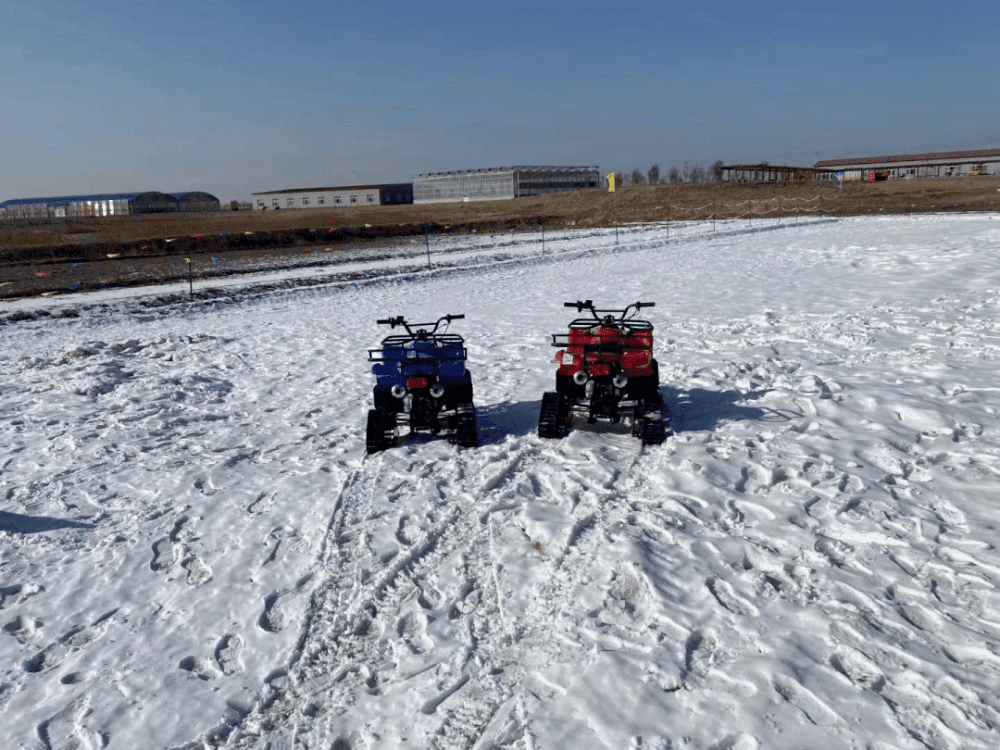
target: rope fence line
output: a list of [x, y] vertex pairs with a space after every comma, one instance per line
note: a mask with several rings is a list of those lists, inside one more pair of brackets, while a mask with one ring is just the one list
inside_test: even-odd
[[[736, 219], [780, 213], [813, 213], [823, 210], [820, 204], [812, 207], [785, 204], [795, 201], [806, 203], [818, 203], [823, 196], [816, 196], [811, 198], [779, 196], [775, 198], [729, 202], [718, 201], [696, 207], [689, 207], [670, 204], [656, 208], [667, 208], [669, 222], [680, 216], [691, 216], [712, 209], [704, 220], [729, 219]], [[835, 199], [840, 196], [830, 196]]]
[[[265, 231], [222, 233], [216, 236], [198, 234], [159, 240], [164, 251], [152, 255], [151, 241], [131, 243], [139, 248], [134, 256], [124, 245], [121, 252], [108, 252], [103, 248], [84, 257], [58, 260], [53, 256], [50, 263], [16, 264], [23, 272], [7, 267], [0, 278], [0, 299], [25, 296], [48, 296], [68, 291], [92, 291], [109, 288], [187, 280], [190, 296], [194, 296], [195, 281], [249, 271], [244, 256], [251, 250], [267, 250], [263, 247], [246, 248], [231, 242], [233, 235], [251, 238]], [[670, 211], [666, 221], [668, 237], [671, 223], [680, 221], [693, 224], [712, 223], [711, 231], [716, 231], [716, 222], [746, 219], [763, 218], [781, 212], [789, 214], [816, 214], [824, 209], [819, 203], [821, 196], [810, 198], [778, 198], [738, 201], [714, 201], [694, 208], [671, 204], [654, 207]], [[283, 262], [275, 266], [265, 263], [252, 270], [260, 271], [326, 265], [321, 255], [340, 248], [365, 255], [364, 246], [377, 241], [373, 236], [343, 237], [331, 247], [321, 247], [328, 240], [322, 229], [281, 231], [283, 235], [310, 233], [297, 239], [308, 243], [294, 248], [276, 243], [273, 248], [289, 256], [304, 255], [299, 261]], [[463, 242], [453, 247], [445, 239], [456, 234], [450, 225], [424, 224], [420, 227], [422, 236], [388, 234], [380, 239], [392, 246], [423, 244], [428, 268], [432, 265], [432, 254], [442, 259], [453, 253], [463, 252]], [[573, 240], [579, 232], [557, 230], [545, 237], [546, 220], [539, 216], [533, 226], [529, 220], [516, 228], [498, 220], [496, 228], [485, 225], [473, 230], [467, 241], [479, 233], [493, 238], [506, 237], [510, 240], [522, 232], [541, 231], [542, 254], [546, 254], [546, 245]], [[65, 276], [67, 267], [89, 266], [93, 273], [87, 281], [56, 283], [56, 276]], [[36, 277], [33, 284], [13, 295], [11, 287], [22, 286], [15, 276]], [[125, 264], [129, 261], [151, 261], [148, 268], [138, 270]], [[349, 235], [361, 227], [344, 227]], [[173, 254], [165, 250], [183, 244]], [[794, 202], [817, 205], [785, 205]], [[619, 225], [615, 222], [617, 245]], [[376, 229], [366, 223], [366, 230]], [[331, 226], [326, 232], [335, 232]]]

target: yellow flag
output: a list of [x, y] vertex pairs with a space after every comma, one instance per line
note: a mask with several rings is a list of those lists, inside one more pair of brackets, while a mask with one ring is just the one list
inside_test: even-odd
[[608, 188], [608, 192], [615, 192], [615, 175], [612, 171], [612, 173], [608, 173], [607, 178], [609, 187]]

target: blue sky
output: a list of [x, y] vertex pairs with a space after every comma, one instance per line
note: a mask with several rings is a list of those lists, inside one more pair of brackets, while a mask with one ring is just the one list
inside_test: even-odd
[[0, 13], [0, 57], [5, 81], [0, 93], [0, 199], [95, 192], [205, 190], [226, 201], [270, 189], [409, 180], [419, 172], [521, 164], [597, 165], [607, 171], [746, 161], [804, 165], [826, 158], [1000, 146], [1000, 45], [1000, 2], [876, 0], [652, 3], [644, 0], [607, 6], [567, 2], [316, 2], [300, 0], [230, 4], [188, 0], [109, 2], [44, 0], [13, 5]]

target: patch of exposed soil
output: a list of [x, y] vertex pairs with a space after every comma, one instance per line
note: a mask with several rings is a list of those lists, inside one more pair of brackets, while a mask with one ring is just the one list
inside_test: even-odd
[[283, 256], [298, 256], [313, 249], [351, 247], [432, 233], [486, 232], [604, 226], [637, 222], [785, 216], [817, 214], [839, 216], [855, 215], [1000, 210], [1000, 179], [993, 177], [931, 178], [836, 185], [814, 182], [756, 184], [726, 183], [699, 185], [677, 184], [624, 188], [612, 194], [602, 190], [552, 194], [501, 201], [176, 215], [172, 214], [10, 223], [0, 226], [0, 299], [110, 286], [124, 286], [187, 278], [186, 256], [194, 260], [200, 276], [213, 275], [211, 258], [226, 258], [227, 274], [281, 265]]

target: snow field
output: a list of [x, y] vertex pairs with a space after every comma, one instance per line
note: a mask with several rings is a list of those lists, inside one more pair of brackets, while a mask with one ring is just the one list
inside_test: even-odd
[[[399, 279], [234, 296], [228, 304], [163, 307], [164, 315], [121, 301], [83, 310], [80, 317], [5, 326], [0, 385], [0, 539], [0, 707], [15, 747], [312, 748], [676, 748], [710, 750], [773, 748], [991, 748], [1000, 736], [1000, 571], [996, 500], [1000, 486], [996, 365], [1000, 342], [1000, 225], [993, 216], [843, 220], [666, 243], [655, 228], [615, 251], [606, 238], [581, 239], [581, 255]], [[612, 305], [650, 298], [663, 393], [674, 414], [675, 437], [653, 449], [614, 429], [576, 431], [562, 441], [541, 441], [534, 433], [541, 394], [553, 384], [551, 335], [573, 316], [561, 302], [579, 298]], [[362, 432], [372, 384], [364, 354], [382, 336], [373, 319], [395, 314], [421, 320], [465, 312], [452, 330], [467, 337], [483, 447], [461, 452], [443, 440], [414, 439], [375, 457], [365, 457]]]

